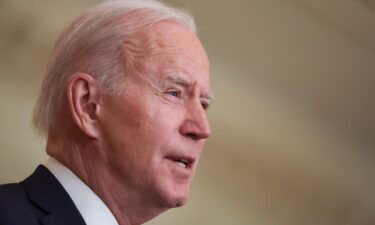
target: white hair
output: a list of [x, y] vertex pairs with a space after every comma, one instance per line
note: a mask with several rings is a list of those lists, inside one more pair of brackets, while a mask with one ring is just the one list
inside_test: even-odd
[[96, 78], [103, 92], [107, 94], [117, 94], [120, 90], [119, 83], [126, 75], [126, 71], [123, 54], [123, 44], [130, 34], [134, 33], [147, 26], [155, 24], [161, 21], [170, 20], [178, 23], [184, 26], [193, 32], [196, 32], [196, 28], [193, 18], [189, 13], [173, 8], [155, 0], [112, 0], [105, 1], [84, 12], [70, 25], [64, 29], [57, 42], [51, 55], [47, 66], [47, 70], [41, 88], [39, 97], [34, 111], [33, 122], [34, 127], [39, 134], [46, 136], [51, 128], [55, 126], [57, 121], [61, 118], [63, 110], [67, 103], [66, 91], [69, 80], [74, 73], [79, 72], [87, 73]]

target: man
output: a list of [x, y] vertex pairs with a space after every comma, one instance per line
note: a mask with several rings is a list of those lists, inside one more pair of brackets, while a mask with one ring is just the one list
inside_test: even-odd
[[204, 142], [211, 134], [205, 111], [210, 103], [209, 64], [204, 50], [194, 32], [195, 28], [192, 18], [185, 13], [151, 0], [119, 0], [104, 2], [87, 11], [64, 30], [56, 44], [49, 63], [34, 116], [34, 125], [47, 139], [46, 150], [50, 157], [45, 166], [41, 165], [30, 177], [18, 184], [9, 184], [0, 186], [0, 225], [37, 224], [51, 225], [56, 224], [118, 224], [123, 225], [142, 224], [170, 208], [181, 206], [187, 201], [190, 186]]

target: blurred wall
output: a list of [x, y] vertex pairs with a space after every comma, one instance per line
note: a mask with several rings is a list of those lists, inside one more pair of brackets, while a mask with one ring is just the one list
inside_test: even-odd
[[[173, 5], [186, 8], [193, 12], [199, 26], [199, 34], [206, 48], [211, 61], [212, 81], [216, 99], [209, 115], [213, 130], [213, 134], [202, 156], [189, 203], [185, 207], [168, 211], [147, 224], [199, 224], [316, 225], [375, 225], [375, 174], [375, 105], [373, 99], [375, 95], [375, 4], [373, 0], [283, 0], [246, 0], [218, 1], [167, 0]], [[82, 10], [98, 1], [90, 0], [41, 1], [0, 0], [0, 130], [0, 183], [18, 181], [29, 175], [38, 164], [45, 162], [44, 142], [33, 133], [30, 123], [31, 114], [43, 74], [47, 58], [60, 31]]]

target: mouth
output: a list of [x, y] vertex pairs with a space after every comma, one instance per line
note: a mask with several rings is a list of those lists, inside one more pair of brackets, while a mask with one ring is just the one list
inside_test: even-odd
[[195, 160], [194, 158], [188, 157], [182, 157], [175, 156], [171, 157], [168, 157], [166, 158], [172, 161], [178, 166], [185, 169], [188, 169], [192, 168], [193, 163], [194, 165]]

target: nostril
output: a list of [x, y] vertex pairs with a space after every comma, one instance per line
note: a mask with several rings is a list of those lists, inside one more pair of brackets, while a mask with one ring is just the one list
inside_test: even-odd
[[187, 136], [193, 140], [199, 140], [200, 139], [198, 135], [194, 133], [187, 133], [186, 136]]
[[210, 136], [211, 132], [210, 127], [207, 121], [208, 120], [197, 120], [187, 119], [189, 120], [185, 120], [179, 129], [180, 134], [192, 140], [197, 141], [202, 139], [206, 139]]

